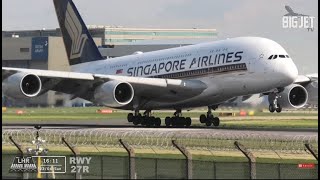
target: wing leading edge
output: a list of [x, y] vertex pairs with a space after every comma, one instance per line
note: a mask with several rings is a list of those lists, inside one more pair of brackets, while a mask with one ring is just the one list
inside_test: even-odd
[[72, 72], [44, 70], [30, 69], [16, 68], [2, 67], [2, 80], [16, 73], [20, 73], [21, 72], [35, 75], [39, 77], [43, 83], [43, 93], [49, 90], [52, 90], [74, 95], [74, 97], [80, 97], [92, 101], [93, 99], [94, 91], [96, 87], [106, 82], [115, 80], [130, 83], [134, 89], [135, 95], [148, 100], [163, 101], [176, 101], [183, 100], [194, 97], [202, 93], [207, 88], [206, 84], [198, 80], [190, 80], [168, 79], [155, 78], [133, 77], [110, 75], [97, 74]]

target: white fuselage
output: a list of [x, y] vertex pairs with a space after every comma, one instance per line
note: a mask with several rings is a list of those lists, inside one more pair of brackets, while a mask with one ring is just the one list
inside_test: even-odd
[[[286, 51], [277, 43], [269, 39], [254, 37], [241, 37], [212, 42], [175, 48], [144, 53], [80, 64], [72, 66], [72, 71], [100, 74], [161, 78], [174, 79], [194, 79], [201, 80], [209, 87], [199, 95], [195, 97], [176, 102], [163, 102], [149, 101], [140, 109], [147, 108], [157, 109], [160, 108], [189, 108], [203, 106], [215, 105], [234, 97], [265, 92], [280, 87], [284, 87], [294, 82], [298, 74], [297, 68], [290, 57], [280, 58], [279, 55], [288, 55]], [[278, 55], [277, 59], [267, 59], [272, 55]]]

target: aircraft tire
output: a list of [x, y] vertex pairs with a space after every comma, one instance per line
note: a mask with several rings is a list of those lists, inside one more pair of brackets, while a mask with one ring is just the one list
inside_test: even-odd
[[209, 126], [207, 127], [211, 126], [212, 122], [210, 119], [207, 119], [206, 123], [205, 121], [206, 126]]
[[155, 127], [160, 127], [161, 125], [161, 120], [158, 116], [156, 119], [155, 117]]
[[166, 127], [168, 127], [172, 125], [172, 119], [170, 117], [166, 117], [165, 119], [165, 123]]
[[148, 117], [142, 116], [144, 117], [140, 117], [140, 122], [142, 126], [145, 126], [148, 120]]
[[271, 104], [269, 106], [269, 111], [272, 113], [276, 110], [274, 106]]
[[212, 122], [214, 126], [217, 126], [215, 127], [219, 126], [220, 122], [220, 119], [218, 117], [214, 117]]
[[174, 127], [178, 125], [178, 121], [179, 121], [178, 117], [172, 117], [171, 120], [171, 125]]
[[276, 112], [279, 113], [282, 111], [282, 106], [281, 108], [280, 104], [277, 104]]
[[199, 119], [201, 123], [205, 123], [207, 118], [206, 117], [204, 114], [201, 114]]
[[185, 123], [186, 127], [190, 127], [191, 123], [191, 118], [189, 117], [187, 117], [185, 118], [186, 124]]
[[179, 119], [178, 127], [179, 126], [184, 126], [186, 123], [186, 118], [182, 117], [177, 118]]
[[148, 118], [147, 121], [147, 127], [150, 127], [155, 125], [155, 117], [152, 116]]
[[133, 118], [133, 113], [128, 113], [127, 118], [128, 122], [132, 122]]
[[139, 123], [139, 117], [137, 116], [133, 116], [133, 117], [132, 121], [134, 125], [138, 125]]

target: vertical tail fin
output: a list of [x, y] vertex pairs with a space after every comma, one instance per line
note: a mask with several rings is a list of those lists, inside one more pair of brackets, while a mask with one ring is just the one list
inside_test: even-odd
[[63, 38], [68, 58], [70, 66], [76, 64], [99, 60], [103, 59], [89, 32], [79, 13], [72, 0], [53, 0], [56, 12]]

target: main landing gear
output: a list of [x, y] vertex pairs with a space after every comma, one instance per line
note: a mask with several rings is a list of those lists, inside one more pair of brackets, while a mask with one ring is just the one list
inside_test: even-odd
[[191, 124], [191, 118], [189, 117], [182, 117], [181, 109], [177, 109], [179, 110], [175, 110], [177, 111], [175, 112], [173, 117], [166, 117], [165, 120], [166, 127], [173, 126], [184, 126], [189, 127]]
[[[200, 122], [203, 123], [207, 124], [205, 125], [207, 126], [211, 126], [213, 124], [215, 126], [219, 126], [220, 122], [220, 119], [218, 117], [214, 117], [211, 111], [211, 107], [209, 105], [208, 108], [207, 117], [205, 114], [201, 114], [199, 120], [200, 118]], [[216, 109], [216, 107], [213, 108]]]
[[128, 114], [127, 118], [128, 122], [133, 122], [134, 125], [138, 125], [140, 124], [149, 127], [160, 127], [161, 123], [161, 119], [158, 117], [151, 116], [151, 110], [146, 110], [143, 114], [143, 116], [140, 114], [138, 110], [136, 110], [134, 115], [131, 113]]
[[[143, 113], [143, 117], [139, 112], [139, 110], [135, 110], [135, 113], [129, 113], [127, 117], [128, 122], [132, 122], [135, 126], [140, 124], [144, 126], [151, 127], [160, 127], [161, 123], [161, 119], [158, 117], [151, 116], [151, 110], [147, 110]], [[191, 124], [191, 118], [189, 117], [183, 117], [182, 114], [181, 109], [177, 109], [172, 117], [169, 117], [169, 116], [165, 118], [165, 123], [166, 127], [171, 127], [169, 126], [178, 127], [189, 127]], [[209, 105], [207, 115], [204, 114], [200, 115], [200, 122], [206, 124], [206, 126], [211, 126], [212, 124], [215, 126], [219, 126], [220, 122], [219, 118], [218, 117], [214, 117], [211, 111], [211, 109], [216, 110], [217, 106], [210, 107]]]
[[270, 104], [269, 106], [269, 110], [272, 114], [275, 111], [279, 113], [282, 111], [282, 107], [280, 105], [277, 101], [277, 100], [279, 97], [280, 96], [276, 93], [270, 93], [268, 99]]

